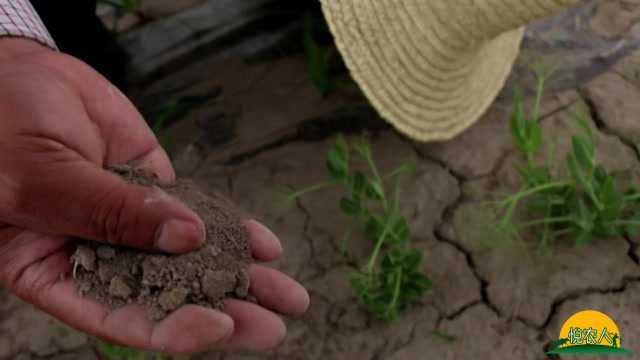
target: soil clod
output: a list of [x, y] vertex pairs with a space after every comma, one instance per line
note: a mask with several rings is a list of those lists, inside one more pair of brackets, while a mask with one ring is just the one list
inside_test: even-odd
[[[196, 251], [180, 255], [167, 255], [89, 242], [80, 243], [71, 259], [74, 264], [74, 277], [78, 285], [79, 292], [113, 308], [135, 303], [145, 306], [148, 318], [155, 321], [163, 319], [171, 312], [186, 304], [196, 304], [222, 310], [224, 299], [228, 297], [246, 299], [250, 297], [247, 267], [251, 260], [246, 229], [242, 224], [242, 217], [229, 201], [219, 196], [206, 195], [190, 180], [178, 180], [175, 186], [164, 189], [167, 193], [180, 199], [202, 217], [206, 227], [207, 237], [205, 245]], [[155, 179], [142, 171], [128, 166], [119, 166], [110, 170], [134, 184], [145, 186], [156, 186]]]

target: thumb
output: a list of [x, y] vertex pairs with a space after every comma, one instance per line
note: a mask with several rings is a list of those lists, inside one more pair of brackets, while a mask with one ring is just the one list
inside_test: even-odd
[[54, 172], [50, 172], [45, 176], [30, 176], [31, 180], [26, 180], [17, 197], [15, 216], [15, 223], [33, 230], [53, 234], [74, 236], [116, 245], [159, 250], [172, 253], [179, 253], [192, 250], [202, 245], [205, 238], [205, 226], [197, 215], [178, 200], [157, 187], [148, 187], [129, 183], [118, 176], [87, 161], [74, 161], [62, 164], [58, 163]]

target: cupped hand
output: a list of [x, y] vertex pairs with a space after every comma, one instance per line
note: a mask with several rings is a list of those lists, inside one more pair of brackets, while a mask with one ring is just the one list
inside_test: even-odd
[[[48, 49], [29, 40], [0, 38], [0, 283], [20, 297], [74, 327], [108, 341], [127, 346], [178, 354], [191, 353], [209, 349], [258, 351], [273, 348], [284, 338], [287, 329], [277, 314], [300, 315], [306, 310], [310, 299], [304, 288], [286, 275], [261, 265], [250, 266], [251, 290], [259, 305], [237, 300], [227, 300], [224, 312], [191, 305], [182, 307], [157, 324], [148, 321], [139, 305], [130, 305], [113, 311], [89, 299], [79, 296], [70, 277], [71, 265], [69, 260], [73, 247], [72, 236], [117, 245], [179, 253], [195, 249], [204, 242], [204, 225], [198, 217], [182, 203], [158, 190], [129, 184], [104, 169], [108, 166], [129, 163], [156, 173], [162, 183], [171, 184], [176, 178], [167, 156], [137, 110], [120, 91], [85, 64], [74, 58]], [[254, 221], [247, 221], [254, 258], [258, 261], [273, 261], [282, 254], [278, 238], [264, 226]]]

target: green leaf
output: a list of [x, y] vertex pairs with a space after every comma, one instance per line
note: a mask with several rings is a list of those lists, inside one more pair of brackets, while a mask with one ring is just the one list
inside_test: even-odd
[[393, 274], [393, 270], [401, 263], [402, 257], [398, 250], [393, 250], [387, 252], [383, 257], [381, 263], [381, 267], [384, 271], [390, 273], [388, 274]]
[[575, 244], [578, 245], [585, 245], [590, 243], [593, 239], [591, 235], [591, 231], [583, 230], [578, 233], [575, 239]]
[[318, 45], [313, 36], [314, 31], [313, 26], [313, 16], [309, 15], [305, 19], [303, 38], [303, 44], [305, 52], [310, 79], [322, 95], [326, 95], [333, 90], [332, 80], [330, 76], [329, 61], [330, 54], [328, 50], [322, 48]]
[[625, 225], [623, 230], [627, 233], [628, 236], [630, 236], [634, 237], [640, 235], [640, 213], [635, 213], [629, 218], [630, 222], [629, 224]]
[[369, 239], [376, 240], [381, 237], [384, 230], [384, 226], [379, 218], [375, 216], [370, 216], [367, 220], [365, 224], [365, 233]]
[[432, 288], [433, 284], [430, 278], [423, 274], [416, 271], [409, 274], [405, 277], [406, 280], [405, 291], [412, 290], [414, 295], [415, 295], [414, 299], [417, 300], [425, 294]]
[[411, 250], [413, 251], [410, 251], [405, 255], [403, 267], [406, 269], [410, 270], [414, 270], [418, 268], [422, 260], [423, 255], [422, 252], [415, 250]]
[[592, 211], [581, 198], [577, 200], [577, 205], [574, 210], [575, 211], [574, 215], [575, 223], [579, 227], [580, 231], [586, 233], [590, 236], [593, 230], [595, 217]]
[[447, 333], [442, 332], [433, 330], [432, 335], [436, 338], [446, 342], [450, 343], [458, 341], [458, 339], [456, 336], [447, 334]]
[[624, 195], [616, 189], [614, 177], [606, 177], [597, 190], [597, 196], [604, 208], [600, 212], [600, 217], [607, 221], [612, 221], [616, 220], [622, 216], [622, 212], [624, 205]]
[[591, 191], [591, 183], [587, 179], [582, 171], [579, 167], [574, 154], [572, 153], [567, 155], [567, 163], [570, 173], [576, 182], [580, 187], [586, 191]]
[[351, 199], [345, 198], [343, 197], [340, 201], [340, 208], [347, 214], [352, 215], [356, 215], [360, 214], [361, 210], [361, 204]]
[[551, 181], [551, 175], [549, 170], [547, 166], [535, 167], [523, 166], [525, 167], [517, 167], [518, 172], [525, 183], [527, 188], [533, 188]]
[[595, 155], [593, 146], [590, 141], [585, 138], [581, 136], [573, 136], [572, 141], [573, 153], [578, 165], [579, 165], [584, 172], [590, 173], [594, 170], [595, 166]]
[[519, 91], [514, 92], [513, 109], [511, 121], [511, 126], [512, 136], [515, 143], [520, 150], [522, 152], [526, 154], [527, 150], [526, 140], [528, 131], [527, 132], [526, 116], [524, 112], [522, 96]]
[[327, 167], [331, 178], [338, 181], [343, 181], [347, 180], [348, 174], [348, 149], [344, 141], [340, 138], [333, 147], [329, 150], [327, 158]]
[[582, 115], [580, 114], [574, 113], [573, 115], [576, 120], [577, 121], [579, 126], [583, 129], [588, 138], [592, 143], [593, 137], [592, 130], [587, 119]]
[[542, 130], [539, 125], [535, 120], [528, 120], [528, 134], [527, 151], [529, 154], [533, 154], [537, 152], [540, 148], [542, 143]]
[[353, 178], [351, 191], [355, 194], [359, 195], [363, 193], [367, 184], [367, 180], [365, 176], [362, 172], [358, 171], [354, 174]]
[[394, 221], [392, 228], [392, 235], [393, 243], [398, 244], [402, 244], [406, 243], [409, 239], [410, 233], [410, 229], [408, 224], [405, 218], [399, 215]]
[[376, 200], [380, 200], [384, 198], [384, 191], [382, 185], [379, 181], [375, 180], [371, 180], [366, 183], [366, 195], [371, 199]]

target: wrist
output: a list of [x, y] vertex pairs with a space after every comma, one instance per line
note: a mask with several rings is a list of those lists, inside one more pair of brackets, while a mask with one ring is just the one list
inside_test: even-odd
[[0, 61], [13, 60], [19, 59], [22, 57], [28, 56], [45, 51], [54, 51], [34, 40], [28, 38], [12, 37], [0, 37]]

